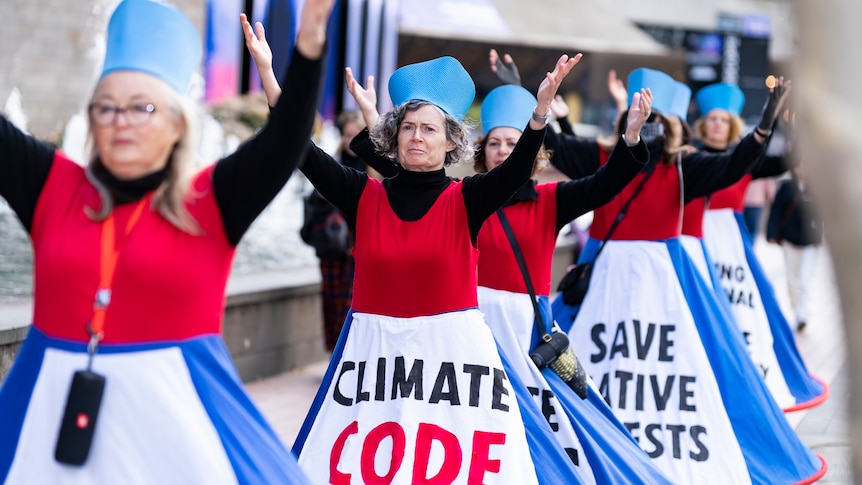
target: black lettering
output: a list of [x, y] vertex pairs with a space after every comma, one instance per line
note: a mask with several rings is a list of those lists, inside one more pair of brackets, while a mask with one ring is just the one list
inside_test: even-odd
[[647, 451], [648, 456], [651, 458], [656, 458], [662, 455], [664, 451], [664, 446], [661, 441], [661, 436], [657, 439], [653, 433], [657, 430], [661, 430], [661, 424], [648, 424], [645, 429], [645, 433], [644, 433], [647, 438], [655, 447], [653, 451]]
[[534, 397], [538, 396], [540, 391], [539, 388], [535, 387], [532, 387], [528, 386], [527, 388], [529, 393]]
[[378, 358], [377, 371], [377, 378], [375, 392], [375, 401], [385, 401], [386, 363], [386, 358], [381, 357]]
[[333, 385], [333, 399], [340, 404], [345, 406], [349, 406], [353, 404], [353, 401], [342, 394], [340, 390], [340, 384], [342, 376], [347, 372], [353, 370], [355, 367], [355, 363], [351, 361], [343, 361], [342, 364], [341, 370], [337, 379], [334, 387]]
[[694, 389], [689, 389], [688, 385], [696, 382], [696, 376], [691, 376], [679, 375], [679, 389], [680, 405], [679, 407], [680, 411], [689, 411], [693, 412], [696, 411], [696, 404], [689, 402], [689, 398], [693, 398], [694, 394]]
[[745, 294], [740, 290], [737, 294], [737, 299], [735, 303], [738, 304], [744, 304], [746, 303]]
[[[460, 399], [458, 393], [458, 388], [455, 374], [454, 363], [450, 362], [443, 362], [438, 373], [431, 395], [429, 399], [429, 403], [436, 404], [443, 400], [448, 400], [452, 406], [456, 406], [460, 405]], [[442, 391], [445, 385], [448, 391]]]
[[552, 402], [552, 398], [554, 398], [554, 394], [549, 390], [544, 390], [542, 393], [542, 403], [541, 407], [543, 415], [553, 431], [556, 432], [559, 430], [559, 423], [555, 421], [552, 421], [552, 417], [556, 414], [555, 409]]
[[665, 427], [672, 432], [672, 442], [673, 458], [677, 459], [681, 459], [680, 440], [680, 434], [685, 431], [686, 427], [685, 425], [669, 425], [669, 424]]
[[635, 441], [639, 443], [639, 436], [634, 433], [634, 431], [639, 429], [640, 427], [640, 423], [638, 422], [625, 422], [627, 423], [622, 423], [624, 426], [632, 436]]
[[605, 324], [599, 323], [592, 327], [591, 332], [591, 337], [598, 350], [598, 353], [594, 353], [590, 355], [590, 360], [594, 363], [599, 362], [605, 358], [607, 348], [601, 339], [601, 335], [605, 332]]
[[656, 405], [658, 411], [665, 411], [669, 399], [675, 376], [671, 375], [666, 378], [663, 391], [659, 391], [658, 377], [655, 375], [651, 375], [650, 378], [653, 393], [655, 397]]
[[660, 338], [659, 355], [658, 360], [662, 362], [673, 362], [673, 357], [670, 353], [670, 349], [674, 346], [674, 341], [669, 336], [671, 332], [675, 332], [675, 325], [671, 324], [661, 325], [660, 330]]
[[366, 365], [366, 361], [361, 361], [363, 362], [359, 362], [358, 369], [357, 383], [356, 394], [356, 398], [355, 402], [357, 403], [370, 400], [370, 393], [367, 391], [362, 391], [362, 388], [364, 380], [364, 373]]
[[397, 398], [398, 391], [400, 391], [400, 397], [404, 398], [409, 397], [411, 391], [415, 390], [415, 400], [423, 400], [423, 381], [422, 376], [424, 361], [420, 359], [415, 360], [412, 366], [408, 378], [406, 373], [404, 356], [395, 357], [395, 363], [393, 375], [393, 382], [391, 396], [393, 400]]
[[736, 281], [740, 282], [744, 281], [745, 277], [745, 269], [741, 266], [737, 266], [735, 269], [735, 277]]
[[639, 373], [636, 377], [636, 389], [635, 406], [636, 410], [641, 411], [644, 409], [644, 375]]
[[746, 346], [750, 346], [751, 343], [749, 337], [752, 335], [751, 332], [743, 332], [743, 336]]
[[734, 291], [732, 288], [728, 289], [729, 288], [724, 288], [724, 290], [728, 298], [729, 303], [732, 304], [734, 303], [734, 297], [733, 299]]
[[769, 367], [761, 363], [759, 363], [758, 366], [760, 369], [762, 373], [763, 378], [765, 379], [767, 375], [769, 368]]
[[753, 299], [753, 293], [751, 292], [749, 292], [748, 297], [748, 305], [750, 308], [754, 308]]
[[602, 377], [599, 384], [599, 393], [604, 399], [607, 404], [612, 407], [612, 404], [609, 395], [609, 374], [605, 373]]
[[617, 377], [619, 381], [619, 394], [618, 409], [626, 409], [627, 383], [633, 379], [633, 373], [627, 371], [617, 370], [615, 373], [615, 377]]
[[572, 462], [575, 466], [579, 466], [578, 450], [577, 450], [573, 448], [565, 448], [565, 451]]
[[494, 375], [493, 380], [492, 403], [492, 409], [508, 412], [509, 406], [502, 402], [502, 396], [510, 393], [503, 383], [508, 379], [505, 373], [502, 369], [493, 369]]
[[730, 280], [731, 278], [732, 269], [731, 266], [716, 262], [715, 265], [719, 273], [720, 279], [726, 279]]
[[700, 451], [699, 453], [695, 453], [691, 450], [689, 454], [692, 460], [700, 462], [706, 461], [709, 457], [709, 451], [708, 449], [700, 438], [700, 435], [706, 435], [706, 431], [705, 427], [698, 425], [693, 425], [689, 431], [695, 445]]
[[655, 325], [651, 323], [647, 324], [648, 329], [642, 345], [641, 332], [641, 322], [637, 319], [633, 319], [633, 323], [636, 337], [636, 345], [637, 355], [639, 360], [645, 360], [655, 333]]
[[611, 348], [609, 356], [609, 359], [613, 359], [616, 353], [621, 353], [623, 357], [629, 358], [629, 355], [627, 341], [627, 335], [625, 327], [625, 322], [621, 321], [618, 325]]
[[468, 364], [463, 365], [463, 372], [470, 374], [470, 388], [469, 407], [479, 407], [479, 401], [482, 376], [489, 375], [490, 373], [490, 368], [486, 366]]

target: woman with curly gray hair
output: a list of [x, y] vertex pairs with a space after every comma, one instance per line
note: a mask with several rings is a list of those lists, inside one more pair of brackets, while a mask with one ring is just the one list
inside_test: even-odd
[[367, 161], [380, 153], [396, 162], [382, 182], [339, 164], [314, 146], [301, 169], [315, 187], [343, 213], [356, 234], [354, 257], [356, 261], [353, 304], [326, 375], [293, 449], [302, 467], [315, 481], [335, 483], [354, 474], [367, 482], [385, 477], [388, 482], [404, 483], [428, 480], [497, 483], [581, 483], [580, 478], [562, 448], [556, 445], [549, 426], [524, 385], [511, 372], [477, 306], [477, 237], [482, 224], [530, 177], [536, 155], [543, 141], [551, 101], [563, 79], [581, 57], [562, 56], [539, 88], [532, 118], [507, 162], [486, 173], [458, 180], [447, 177], [444, 167], [472, 159], [469, 125], [462, 120], [475, 94], [472, 80], [455, 58], [445, 57], [399, 68], [388, 82], [394, 109], [377, 119], [374, 89], [359, 87], [348, 71], [348, 85], [372, 129], [359, 134], [350, 147]]

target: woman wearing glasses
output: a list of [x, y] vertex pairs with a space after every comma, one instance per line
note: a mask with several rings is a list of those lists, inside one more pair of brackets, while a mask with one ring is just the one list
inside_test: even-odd
[[254, 219], [280, 190], [303, 155], [312, 128], [319, 88], [326, 24], [333, 0], [306, 0], [291, 65], [286, 72], [287, 93], [273, 110], [268, 125], [231, 155], [202, 169], [196, 168], [196, 122], [192, 104], [185, 94], [201, 58], [201, 40], [194, 26], [178, 10], [151, 0], [124, 0], [109, 20], [105, 65], [89, 106], [91, 160], [85, 169], [47, 145], [25, 135], [0, 116], [0, 196], [6, 199], [30, 234], [34, 250], [34, 323], [0, 392], [0, 483], [23, 483], [308, 483], [307, 478], [246, 395], [220, 334], [226, 284], [237, 243]]

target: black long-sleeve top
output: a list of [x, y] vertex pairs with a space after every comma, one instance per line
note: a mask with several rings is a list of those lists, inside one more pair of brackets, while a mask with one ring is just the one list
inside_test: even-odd
[[[284, 90], [267, 123], [255, 136], [245, 142], [232, 154], [218, 161], [213, 171], [213, 183], [215, 196], [229, 241], [236, 246], [253, 221], [282, 188], [307, 149], [307, 141], [312, 129], [321, 86], [322, 59], [310, 60], [295, 50], [284, 78]], [[5, 118], [0, 115], [0, 195], [7, 201], [19, 218], [27, 231], [31, 230], [36, 205], [54, 160], [55, 148], [20, 131]], [[162, 170], [131, 180], [118, 180], [107, 171], [97, 166], [94, 172], [113, 194], [115, 203], [119, 204], [138, 201], [148, 192], [155, 189], [165, 179], [166, 171]]]
[[[761, 160], [764, 146], [755, 140], [752, 133], [745, 137], [731, 150], [719, 153], [712, 153], [701, 150], [682, 156], [681, 163], [686, 202], [696, 198], [706, 196], [731, 185], [755, 168]], [[600, 163], [599, 146], [595, 140], [585, 139], [560, 133], [549, 133], [546, 137], [546, 146], [554, 151], [552, 162], [559, 170], [570, 178], [575, 179], [596, 171]], [[659, 163], [663, 158], [661, 145], [652, 142], [649, 146], [651, 163]]]
[[[462, 191], [465, 202], [471, 239], [474, 245], [483, 222], [509, 199], [531, 176], [534, 161], [547, 129], [533, 130], [528, 125], [513, 151], [505, 162], [487, 173], [465, 177], [462, 181]], [[301, 169], [319, 192], [343, 213], [351, 228], [355, 229], [359, 201], [369, 175], [342, 165], [310, 141], [311, 148]], [[453, 180], [445, 174], [445, 169], [429, 172], [417, 172], [405, 170], [396, 164], [396, 174], [385, 179], [383, 183], [390, 205], [397, 216], [404, 221], [416, 221], [427, 213], [439, 196]], [[367, 162], [369, 161], [361, 147], [358, 152], [354, 147], [366, 143], [368, 132], [364, 129], [351, 144], [351, 149]], [[370, 163], [372, 167], [379, 170], [375, 165]], [[386, 176], [391, 170], [382, 173]]]

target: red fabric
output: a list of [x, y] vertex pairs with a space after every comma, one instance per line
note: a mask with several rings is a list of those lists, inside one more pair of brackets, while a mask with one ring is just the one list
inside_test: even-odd
[[[125, 204], [114, 208], [116, 243], [121, 249], [113, 281], [112, 299], [106, 313], [103, 343], [137, 343], [180, 340], [206, 334], [220, 334], [225, 298], [225, 289], [235, 249], [228, 242], [213, 193], [210, 166], [197, 175], [187, 207], [204, 232], [203, 236], [194, 236], [180, 231], [155, 211], [145, 208], [133, 231], [126, 238], [121, 233], [137, 204]], [[83, 168], [58, 153], [37, 205], [31, 234], [34, 250], [35, 297], [34, 308], [34, 325], [49, 336], [83, 342], [87, 342], [86, 323], [93, 317], [93, 301], [99, 283], [101, 223], [90, 220], [84, 212], [85, 207], [98, 208], [99, 200], [94, 188], [85, 178]]]
[[[538, 201], [522, 201], [505, 208], [504, 212], [514, 232], [530, 272], [530, 278], [537, 295], [550, 295], [551, 269], [557, 237], [556, 224], [556, 194], [557, 182], [537, 185]], [[507, 237], [496, 214], [483, 224], [478, 237], [479, 256], [478, 265], [478, 282], [480, 286], [519, 293], [528, 293], [521, 271]]]
[[741, 180], [734, 184], [711, 195], [710, 200], [709, 209], [714, 210], [731, 208], [736, 212], [740, 212], [744, 211], [745, 195], [752, 178], [751, 174], [746, 174]]
[[[654, 172], [628, 210], [622, 221], [616, 229], [611, 239], [616, 240], [663, 240], [678, 237], [680, 214], [680, 195], [679, 178], [676, 166], [672, 164], [668, 165], [663, 160], [659, 160]], [[590, 238], [603, 240], [618, 214], [646, 174], [640, 173], [611, 201], [594, 211], [594, 218], [590, 228]], [[610, 155], [602, 150], [600, 164], [605, 165]]]
[[453, 182], [440, 196], [428, 213], [418, 220], [409, 222], [400, 220], [390, 206], [383, 185], [375, 179], [369, 179], [359, 202], [356, 226], [356, 241], [353, 251], [355, 262], [353, 309], [358, 312], [399, 317], [411, 317], [436, 314], [477, 307], [477, 264], [478, 252], [470, 240], [466, 209], [460, 183]]
[[703, 220], [706, 208], [706, 197], [701, 197], [689, 201], [684, 207], [683, 213], [682, 234], [691, 236], [703, 239]]

